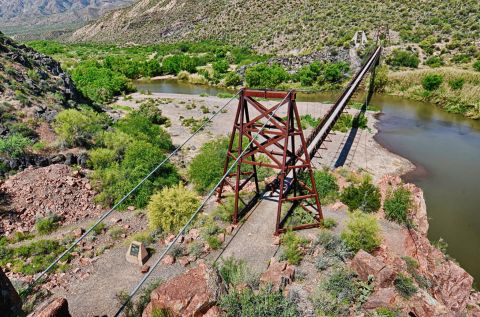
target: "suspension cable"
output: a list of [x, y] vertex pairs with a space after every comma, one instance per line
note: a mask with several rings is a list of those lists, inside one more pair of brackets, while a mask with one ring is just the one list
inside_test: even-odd
[[195, 136], [224, 109], [237, 97], [240, 92], [239, 90], [235, 95], [228, 100], [218, 111], [214, 112], [212, 116], [206, 121], [185, 140], [181, 145], [177, 146], [173, 152], [172, 152], [162, 161], [147, 175], [133, 188], [116, 203], [111, 209], [106, 212], [81, 236], [73, 243], [61, 254], [43, 271], [32, 281], [26, 289], [21, 292], [22, 294], [26, 292], [57, 264], [57, 263], [77, 245], [98, 225], [114, 211], [132, 194], [146, 181], [153, 175], [168, 161], [176, 154]]
[[132, 298], [137, 292], [149, 277], [158, 265], [163, 258], [170, 250], [173, 246], [183, 234], [184, 232], [193, 221], [198, 214], [203, 208], [216, 191], [216, 190], [226, 178], [230, 174], [231, 170], [235, 167], [239, 160], [246, 154], [249, 149], [249, 147], [265, 128], [275, 114], [281, 107], [284, 102], [291, 94], [292, 90], [290, 90], [283, 100], [280, 102], [278, 107], [268, 116], [267, 120], [259, 130], [252, 138], [252, 139], [245, 147], [245, 148], [218, 182], [209, 193], [202, 203], [195, 211], [184, 226], [180, 230], [172, 241], [162, 253], [152, 266], [148, 273], [144, 276], [134, 288], [129, 295], [117, 312], [113, 317], [118, 317], [127, 305]]

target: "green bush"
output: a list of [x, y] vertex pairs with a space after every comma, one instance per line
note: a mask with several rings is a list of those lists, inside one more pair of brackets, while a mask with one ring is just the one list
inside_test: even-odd
[[30, 139], [19, 134], [13, 134], [5, 138], [0, 138], [0, 153], [10, 158], [17, 158], [22, 156], [26, 151], [33, 143]]
[[230, 65], [229, 64], [226, 60], [222, 59], [221, 60], [214, 62], [212, 65], [213, 70], [218, 73], [222, 74], [227, 72], [229, 68]]
[[449, 85], [451, 89], [456, 90], [461, 90], [463, 88], [465, 80], [462, 78], [456, 78], [458, 79], [453, 79], [448, 82]]
[[187, 55], [174, 55], [165, 58], [162, 63], [162, 73], [167, 74], [177, 75], [181, 71], [187, 71], [190, 73], [194, 73], [196, 72], [197, 62], [195, 59]]
[[300, 263], [303, 258], [303, 252], [302, 248], [308, 241], [292, 232], [293, 231], [288, 231], [282, 236], [281, 240], [283, 249], [282, 258], [283, 259], [287, 260], [290, 264], [297, 265]]
[[433, 68], [437, 68], [443, 66], [444, 64], [444, 63], [441, 57], [436, 56], [432, 56], [426, 59], [425, 64]]
[[349, 68], [348, 64], [344, 62], [336, 62], [338, 63], [334, 63], [326, 64], [324, 67], [322, 76], [320, 76], [320, 80], [321, 82], [325, 81], [329, 83], [336, 83], [340, 82], [344, 77], [345, 79], [345, 74], [348, 72]]
[[156, 124], [162, 125], [169, 121], [168, 118], [164, 117], [162, 114], [162, 112], [158, 107], [154, 99], [148, 99], [148, 100], [142, 103], [139, 108], [139, 114], [147, 118], [151, 123]]
[[480, 60], [477, 60], [473, 65], [473, 69], [476, 71], [480, 72]]
[[418, 290], [416, 286], [413, 284], [413, 280], [409, 277], [405, 275], [400, 273], [400, 275], [399, 273], [394, 281], [394, 284], [396, 289], [400, 294], [403, 297], [407, 299], [414, 295]]
[[[95, 171], [91, 174], [92, 181], [99, 193], [96, 197], [97, 201], [109, 205], [119, 200], [147, 175], [165, 158], [165, 152], [173, 147], [169, 135], [159, 126], [151, 123], [149, 119], [139, 113], [133, 112], [125, 118], [118, 121], [111, 131], [105, 132], [99, 137], [98, 143], [101, 147], [90, 151], [91, 156], [90, 162]], [[160, 168], [133, 193], [121, 206], [135, 205], [140, 208], [146, 206], [152, 193], [156, 190], [179, 183], [179, 176], [173, 164], [167, 163]]]
[[50, 215], [44, 218], [40, 218], [36, 220], [35, 225], [37, 232], [42, 235], [47, 234], [52, 232], [58, 228], [60, 224], [59, 223], [61, 219], [58, 215]]
[[233, 257], [229, 257], [223, 260], [219, 269], [220, 276], [221, 276], [225, 284], [229, 287], [235, 287], [240, 284], [248, 282], [250, 273], [246, 264], [244, 260], [238, 260]]
[[270, 66], [263, 64], [258, 64], [247, 69], [245, 77], [248, 87], [255, 88], [275, 88], [280, 84], [285, 82], [289, 80], [289, 75], [287, 71], [281, 66], [277, 64]]
[[230, 87], [234, 87], [238, 86], [242, 84], [242, 79], [240, 75], [235, 72], [228, 72], [226, 75], [224, 80], [225, 86]]
[[379, 233], [380, 230], [376, 218], [371, 215], [365, 214], [359, 211], [355, 211], [349, 215], [349, 220], [346, 227], [342, 233], [341, 236], [344, 241], [349, 248], [356, 252], [362, 249], [367, 252], [371, 252], [380, 245], [381, 241]]
[[381, 205], [381, 197], [379, 189], [368, 181], [364, 181], [359, 185], [351, 184], [343, 191], [340, 197], [341, 201], [348, 206], [351, 211], [359, 209], [365, 212], [374, 212], [378, 211]]
[[61, 140], [68, 146], [85, 146], [91, 144], [94, 136], [105, 128], [109, 121], [108, 116], [102, 113], [98, 113], [90, 109], [84, 109], [79, 110], [73, 109], [68, 109], [61, 112], [56, 116], [53, 126], [55, 131]]
[[188, 220], [193, 213], [199, 206], [199, 200], [196, 194], [186, 188], [181, 183], [177, 186], [165, 188], [152, 196], [147, 208], [148, 212], [147, 215], [150, 229], [155, 230], [160, 229], [164, 232], [174, 232], [180, 229]]
[[219, 181], [223, 174], [225, 159], [227, 155], [228, 144], [229, 140], [225, 137], [205, 143], [201, 148], [198, 154], [194, 158], [190, 164], [188, 172], [189, 178], [193, 183], [197, 191], [204, 193], [210, 189]]
[[322, 227], [329, 229], [333, 228], [337, 226], [337, 221], [335, 219], [331, 218], [324, 218], [322, 223]]
[[276, 292], [269, 288], [263, 289], [257, 292], [255, 292], [249, 288], [240, 291], [234, 290], [230, 291], [228, 294], [221, 297], [219, 305], [224, 312], [224, 316], [229, 317], [260, 317], [271, 316], [294, 317], [298, 316], [298, 312], [296, 304], [292, 301], [288, 299], [280, 292]]
[[387, 59], [387, 63], [392, 66], [403, 67], [417, 68], [420, 61], [417, 55], [411, 52], [403, 50], [398, 49], [394, 49], [392, 53]]
[[442, 75], [434, 74], [427, 74], [422, 80], [422, 85], [424, 89], [428, 91], [432, 91], [438, 89], [443, 82], [443, 77]]
[[402, 187], [401, 187], [389, 193], [389, 194], [385, 200], [384, 205], [384, 209], [387, 220], [388, 219], [407, 226], [407, 227], [411, 227], [411, 221], [409, 218], [409, 212], [412, 206], [412, 200], [410, 191]]

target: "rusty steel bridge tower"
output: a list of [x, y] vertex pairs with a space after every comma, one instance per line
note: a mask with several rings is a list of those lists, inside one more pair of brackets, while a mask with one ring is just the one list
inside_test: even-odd
[[[218, 189], [218, 201], [222, 200], [226, 185], [234, 192], [234, 200], [233, 223], [237, 223], [241, 215], [249, 210], [256, 202], [261, 195], [258, 176], [258, 167], [272, 168], [278, 172], [275, 186], [271, 186], [271, 196], [277, 194], [278, 203], [275, 217], [276, 221], [275, 234], [279, 234], [289, 229], [294, 230], [318, 227], [323, 219], [321, 206], [317, 191], [306, 141], [303, 132], [296, 102], [296, 91], [287, 92], [266, 90], [253, 90], [244, 88], [240, 91], [239, 101], [231, 134], [224, 169], [224, 175], [232, 163], [243, 153], [232, 173], [223, 181]], [[297, 208], [301, 208], [312, 215], [313, 222], [285, 228], [285, 223], [288, 217]], [[247, 184], [254, 184], [254, 190], [255, 196], [246, 203], [240, 195]], [[256, 98], [266, 99], [269, 104], [262, 104]], [[278, 101], [271, 107], [271, 100]], [[244, 148], [251, 142], [249, 149]], [[240, 202], [244, 205], [240, 209]], [[258, 159], [261, 153], [262, 159]]]

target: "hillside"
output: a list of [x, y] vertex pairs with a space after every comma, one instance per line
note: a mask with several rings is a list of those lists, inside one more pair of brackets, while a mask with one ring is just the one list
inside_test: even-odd
[[173, 42], [179, 40], [194, 40], [214, 38], [235, 44], [250, 45], [262, 51], [296, 53], [315, 50], [324, 45], [346, 46], [356, 30], [366, 30], [372, 38], [378, 24], [389, 24], [391, 43], [427, 41], [430, 45], [437, 44], [438, 50], [453, 42], [462, 46], [472, 46], [479, 35], [478, 20], [480, 9], [476, 0], [470, 0], [461, 2], [424, 0], [413, 6], [410, 1], [400, 0], [384, 2], [359, 0], [336, 2], [321, 0], [301, 0], [288, 1], [278, 0], [265, 2], [256, 0], [240, 1], [217, 1], [209, 0], [201, 2], [188, 0], [165, 0], [161, 1], [141, 0], [130, 6], [111, 12], [92, 23], [76, 31], [69, 40], [125, 43], [129, 42], [142, 43]]
[[0, 0], [0, 29], [9, 34], [14, 34], [18, 35], [22, 38], [34, 38], [40, 34], [49, 32], [53, 35], [59, 33], [51, 31], [59, 31], [72, 30], [88, 21], [96, 19], [109, 10], [132, 3], [130, 0], [78, 0], [74, 1], [68, 0], [28, 0], [24, 1], [10, 0]]

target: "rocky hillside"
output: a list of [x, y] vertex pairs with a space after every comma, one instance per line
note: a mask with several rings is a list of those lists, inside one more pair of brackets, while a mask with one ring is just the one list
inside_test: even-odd
[[390, 39], [394, 42], [419, 42], [428, 39], [436, 43], [445, 43], [453, 39], [472, 45], [478, 37], [479, 31], [477, 21], [480, 11], [477, 1], [471, 0], [461, 2], [425, 0], [413, 5], [410, 1], [398, 0], [385, 2], [356, 0], [345, 2], [336, 2], [321, 0], [267, 1], [250, 0], [244, 1], [223, 1], [209, 0], [200, 2], [189, 0], [140, 0], [130, 6], [109, 13], [98, 20], [76, 31], [69, 40], [76, 41], [155, 43], [182, 39], [193, 40], [212, 38], [225, 40], [231, 43], [249, 45], [268, 51], [296, 52], [317, 50], [322, 45], [346, 46], [356, 30], [367, 30], [371, 37], [379, 24], [388, 24], [390, 31]]
[[21, 34], [28, 33], [30, 37], [38, 32], [53, 30], [68, 29], [83, 23], [97, 18], [107, 11], [131, 3], [131, 0], [78, 0], [74, 1], [60, 0], [28, 0], [24, 1], [12, 0], [0, 0], [0, 28], [13, 34]]

